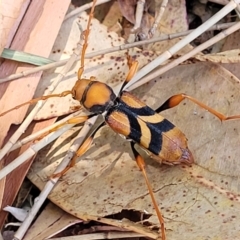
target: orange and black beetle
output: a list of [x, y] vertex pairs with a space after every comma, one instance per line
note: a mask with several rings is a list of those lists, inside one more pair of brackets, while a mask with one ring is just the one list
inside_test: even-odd
[[[149, 107], [129, 92], [122, 90], [117, 98], [112, 89], [107, 85], [101, 82], [82, 79], [77, 82], [72, 90], [73, 98], [79, 101], [82, 106], [89, 111], [95, 114], [100, 114], [104, 113], [105, 122], [115, 131], [134, 143], [138, 144], [146, 150], [150, 156], [160, 162], [168, 164], [178, 164], [183, 163], [190, 164], [194, 161], [191, 153], [187, 146], [187, 139], [183, 133], [169, 121], [158, 114], [163, 108], [167, 109], [167, 102], [155, 111]], [[123, 85], [127, 84], [127, 80]]]
[[[188, 99], [215, 115], [221, 120], [238, 119], [240, 115], [227, 117], [218, 112], [190, 96], [183, 94], [178, 94], [171, 97], [157, 109], [153, 110], [129, 92], [123, 90], [126, 85], [131, 79], [134, 74], [137, 70], [138, 64], [136, 61], [128, 61], [131, 67], [128, 75], [121, 88], [118, 97], [108, 85], [95, 80], [95, 78], [87, 79], [80, 79], [84, 68], [84, 57], [87, 46], [87, 40], [89, 33], [90, 23], [96, 1], [94, 1], [89, 20], [87, 29], [85, 33], [85, 43], [82, 52], [81, 66], [78, 73], [78, 80], [72, 90], [57, 94], [50, 95], [34, 99], [28, 102], [15, 107], [0, 115], [1, 116], [12, 110], [29, 103], [33, 103], [39, 100], [44, 100], [53, 97], [62, 97], [71, 94], [74, 99], [79, 101], [82, 106], [93, 114], [89, 114], [91, 115], [75, 117], [67, 121], [65, 124], [72, 123], [80, 123], [85, 121], [91, 117], [102, 113], [104, 117], [104, 122], [100, 124], [84, 142], [76, 154], [73, 161], [87, 151], [91, 145], [95, 134], [101, 127], [107, 124], [117, 133], [123, 136], [131, 142], [131, 146], [137, 163], [143, 174], [155, 209], [161, 226], [162, 240], [166, 239], [165, 234], [164, 221], [159, 209], [146, 174], [144, 160], [134, 147], [135, 143], [139, 145], [148, 152], [150, 156], [159, 162], [172, 165], [177, 164], [189, 164], [193, 163], [193, 156], [187, 145], [187, 138], [182, 132], [169, 121], [158, 114], [160, 112], [178, 105], [183, 99]], [[62, 175], [69, 167], [60, 173], [51, 177]], [[50, 131], [55, 131], [58, 127]]]

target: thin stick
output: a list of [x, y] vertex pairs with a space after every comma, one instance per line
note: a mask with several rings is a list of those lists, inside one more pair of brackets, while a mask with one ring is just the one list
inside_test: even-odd
[[208, 0], [211, 2], [216, 3], [221, 5], [225, 5], [229, 3], [229, 0]]
[[[128, 44], [124, 44], [119, 46], [114, 47], [93, 52], [89, 53], [86, 54], [85, 58], [87, 59], [101, 55], [119, 51], [148, 44], [162, 41], [169, 40], [177, 38], [188, 35], [190, 33], [195, 30], [189, 30], [184, 32], [169, 34], [165, 35], [147, 40], [132, 43]], [[47, 70], [51, 68], [57, 68], [55, 67], [63, 66], [69, 59], [70, 58], [62, 60], [56, 62], [37, 67], [33, 69], [27, 70], [19, 73], [13, 74], [7, 77], [0, 79], [0, 83], [1, 83], [9, 81], [29, 75], [40, 71], [44, 71]], [[231, 23], [216, 24], [206, 31], [219, 30], [225, 29], [235, 24], [235, 22]], [[78, 61], [78, 59], [75, 60]]]
[[144, 10], [145, 0], [138, 0], [137, 3], [135, 15], [135, 23], [132, 29], [131, 28], [131, 32], [135, 32], [136, 30], [140, 28], [143, 14]]
[[71, 118], [80, 114], [81, 112], [82, 111], [78, 111], [74, 113], [69, 115], [61, 120], [45, 128], [30, 135], [25, 138], [20, 140], [14, 144], [12, 148], [11, 148], [9, 152], [10, 152], [16, 149], [21, 147], [25, 144], [36, 139], [37, 138], [46, 133], [50, 130], [60, 125], [65, 122]]
[[0, 171], [0, 180], [22, 164], [27, 160], [32, 157], [41, 149], [60, 136], [65, 132], [70, 129], [74, 126], [74, 124], [70, 124], [64, 126], [55, 132], [50, 134], [46, 137], [39, 141], [38, 143], [34, 144], [27, 149], [24, 153], [17, 157], [17, 158], [2, 169]]
[[159, 24], [162, 18], [164, 12], [167, 6], [168, 2], [168, 0], [164, 0], [162, 1], [160, 7], [158, 1], [155, 1], [155, 19], [153, 25], [149, 31], [149, 33], [151, 37], [154, 36], [154, 35]]
[[117, 230], [113, 231], [112, 231], [93, 233], [80, 235], [68, 237], [52, 238], [50, 239], [55, 240], [89, 240], [89, 239], [93, 240], [108, 239], [112, 239], [127, 238], [127, 239], [131, 238], [135, 238], [144, 237], [144, 235], [138, 233], [130, 232], [117, 232]]

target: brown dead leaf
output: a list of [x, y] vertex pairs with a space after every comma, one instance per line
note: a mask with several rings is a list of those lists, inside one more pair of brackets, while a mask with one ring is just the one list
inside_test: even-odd
[[81, 220], [65, 212], [50, 202], [44, 209], [40, 215], [31, 227], [24, 238], [26, 240], [40, 240], [50, 238], [50, 237], [55, 235], [68, 227], [80, 222], [81, 222]]
[[[240, 154], [238, 133], [240, 130], [238, 121], [221, 122], [209, 113], [190, 102], [186, 101], [179, 106], [161, 114], [166, 117], [179, 127], [186, 135], [189, 140], [189, 145], [194, 155], [196, 164], [191, 167], [184, 168], [179, 166], [171, 167], [158, 164], [143, 153], [147, 163], [147, 169], [157, 200], [165, 219], [168, 239], [178, 239], [180, 234], [183, 239], [237, 239], [240, 230], [239, 223], [240, 218], [239, 187], [239, 170], [238, 158]], [[151, 216], [148, 220], [152, 225], [159, 224], [149, 196], [143, 177], [135, 162], [128, 142], [122, 139], [106, 126], [96, 136], [93, 145], [74, 167], [70, 169], [50, 195], [49, 198], [63, 209], [79, 218], [96, 220], [117, 226], [121, 226], [134, 230], [134, 222], [125, 224], [115, 220], [103, 218], [125, 210], [147, 211]], [[192, 96], [227, 115], [240, 114], [239, 103], [240, 98], [239, 89], [239, 80], [223, 68], [213, 63], [200, 63], [189, 66], [179, 66], [135, 91], [133, 93], [155, 109], [168, 98], [172, 95], [183, 92]], [[78, 128], [73, 128], [54, 143], [39, 153], [29, 175], [30, 180], [41, 189], [45, 186], [46, 177], [51, 175], [56, 166], [69, 149]], [[126, 60], [122, 53], [113, 53], [87, 61], [84, 77], [96, 76], [100, 80], [114, 86], [122, 80], [127, 72]], [[92, 26], [88, 51], [94, 51], [112, 45], [120, 44], [123, 40], [117, 38], [114, 33], [107, 33], [100, 24], [94, 20]], [[79, 36], [80, 33], [72, 20], [62, 27], [66, 29], [59, 35], [59, 39], [63, 39], [63, 42], [57, 40], [55, 46], [53, 54], [57, 60], [64, 51], [68, 56], [77, 42], [73, 36]], [[59, 109], [67, 111], [72, 104], [58, 98], [56, 102], [49, 104], [51, 112], [58, 114]], [[66, 78], [64, 82], [56, 92], [61, 92], [72, 87], [75, 80], [77, 66]], [[146, 56], [136, 49], [130, 54], [136, 56], [142, 65], [156, 56], [147, 52]], [[48, 83], [57, 72], [45, 76]], [[146, 230], [135, 227], [135, 231], [148, 234]], [[67, 41], [66, 31], [68, 32], [71, 40]], [[84, 20], [87, 16], [84, 14], [79, 18]], [[56, 106], [58, 110], [52, 110], [52, 106]], [[153, 232], [152, 238], [157, 237]], [[48, 111], [49, 106], [43, 112]]]
[[[240, 211], [239, 192], [239, 170], [238, 158], [240, 154], [239, 143], [239, 121], [221, 122], [209, 113], [190, 102], [186, 101], [180, 106], [162, 113], [166, 117], [183, 130], [189, 140], [189, 145], [194, 155], [196, 164], [191, 167], [183, 168], [179, 166], [172, 167], [161, 165], [144, 155], [148, 165], [147, 170], [158, 202], [164, 216], [168, 239], [178, 239], [179, 234], [183, 235], [185, 239], [205, 239], [209, 237], [213, 239], [236, 239], [240, 231], [239, 222], [240, 215], [236, 213]], [[147, 221], [158, 225], [156, 214], [154, 210], [143, 178], [134, 160], [128, 143], [106, 127], [98, 133], [91, 148], [71, 170], [70, 169], [51, 194], [50, 199], [66, 211], [78, 217], [85, 219], [90, 219], [107, 216], [119, 212], [123, 209], [134, 209], [138, 211], [146, 211], [153, 215]], [[162, 76], [159, 80], [155, 80], [133, 92], [155, 109], [170, 96], [177, 93], [184, 92], [196, 98], [227, 115], [239, 114], [239, 80], [222, 68], [214, 64], [207, 64], [200, 63], [190, 66], [180, 66]], [[38, 155], [29, 177], [40, 189], [45, 185], [44, 177], [50, 175], [70, 145], [74, 129], [67, 135], [60, 138], [50, 147]]]
[[[240, 37], [240, 31], [238, 31], [228, 36], [223, 47], [222, 51], [225, 51], [235, 49], [239, 49], [240, 45], [239, 39]], [[224, 64], [223, 66], [231, 72], [236, 76], [239, 78], [240, 78], [240, 73], [239, 69], [240, 65], [238, 64]]]
[[24, 14], [25, 10], [24, 10], [27, 6], [28, 8], [29, 1], [17, 0], [6, 1], [3, 0], [1, 4], [0, 13], [0, 55], [5, 47], [9, 47], [11, 41], [10, 40], [15, 33], [16, 30], [21, 20], [21, 16], [19, 19], [19, 15]]

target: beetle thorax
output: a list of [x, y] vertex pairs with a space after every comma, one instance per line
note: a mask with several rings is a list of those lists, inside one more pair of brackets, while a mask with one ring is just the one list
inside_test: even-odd
[[79, 101], [82, 106], [89, 111], [95, 113], [102, 113], [104, 112], [110, 107], [114, 104], [114, 100], [116, 99], [116, 96], [111, 88], [106, 84], [98, 81], [94, 81], [86, 79], [81, 79], [77, 81], [72, 90], [72, 94], [74, 99]]

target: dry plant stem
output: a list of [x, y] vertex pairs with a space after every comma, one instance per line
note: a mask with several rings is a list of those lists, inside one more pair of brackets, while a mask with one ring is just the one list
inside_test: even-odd
[[[157, 42], [173, 39], [180, 37], [185, 36], [195, 30], [191, 30], [187, 31], [178, 33], [170, 34], [154, 38], [147, 40], [122, 45], [102, 50], [86, 54], [85, 58], [91, 58], [100, 55], [118, 51], [125, 50], [130, 48], [137, 47], [143, 45], [152, 43]], [[0, 83], [6, 82], [9, 81], [29, 75], [37, 72], [42, 71], [61, 66], [62, 66], [70, 59], [66, 59], [56, 62], [37, 67], [36, 68], [25, 71], [15, 74], [13, 74], [5, 78], [0, 79]], [[229, 23], [217, 24], [208, 29], [207, 31], [218, 30], [226, 29], [227, 28], [235, 24], [235, 22], [231, 22], [233, 23]]]
[[232, 0], [211, 18], [196, 29], [187, 36], [181, 40], [176, 44], [168, 50], [166, 51], [154, 60], [148, 64], [138, 71], [136, 75], [133, 78], [126, 86], [126, 88], [131, 86], [146, 75], [175, 54], [177, 52], [204, 32], [213, 25], [230, 12], [237, 7], [237, 3], [240, 3], [240, 0]]
[[239, 22], [229, 28], [223, 31], [209, 40], [195, 48], [188, 53], [174, 60], [168, 64], [153, 72], [149, 74], [145, 77], [140, 80], [133, 85], [128, 88], [126, 88], [130, 91], [148, 82], [164, 73], [183, 62], [190, 58], [194, 56], [198, 53], [209, 47], [219, 41], [236, 31], [240, 29], [240, 22]]
[[50, 238], [53, 240], [87, 240], [92, 239], [90, 240], [105, 239], [110, 239], [131, 238], [135, 238], [144, 237], [144, 235], [132, 232], [121, 232], [111, 231], [109, 232], [101, 232], [97, 233], [80, 235], [68, 237], [54, 238]]
[[135, 32], [136, 30], [140, 28], [141, 24], [141, 22], [143, 14], [145, 2], [145, 0], [138, 0], [137, 3], [135, 17], [135, 24], [133, 28], [132, 27], [131, 32]]
[[[44, 106], [45, 101], [39, 101], [34, 108], [21, 125], [18, 129], [9, 140], [6, 144], [0, 151], [0, 160], [5, 156], [16, 142], [32, 121], [35, 116], [39, 110]], [[81, 49], [84, 42], [84, 40], [81, 40], [77, 47], [77, 48], [70, 58], [67, 63], [64, 67], [61, 72], [56, 78], [53, 82], [51, 86], [46, 90], [44, 95], [48, 95], [52, 93], [59, 83], [64, 77], [71, 68], [75, 62], [78, 57], [80, 50]]]
[[36, 139], [37, 138], [46, 133], [50, 130], [60, 125], [65, 122], [71, 118], [80, 114], [80, 111], [78, 111], [74, 113], [69, 115], [63, 119], [45, 128], [30, 135], [25, 138], [20, 140], [14, 144], [12, 148], [11, 148], [9, 152], [10, 152], [18, 148], [19, 148], [25, 144]]
[[[64, 21], [78, 14], [91, 8], [92, 6], [92, 2], [87, 4], [86, 4], [78, 8], [77, 8], [69, 13], [65, 16]], [[96, 6], [110, 1], [111, 0], [97, 0]]]
[[[35, 202], [30, 211], [27, 217], [17, 231], [14, 238], [19, 240], [22, 239], [29, 227], [39, 210], [49, 194], [52, 190], [57, 182], [59, 178], [53, 178], [55, 179], [50, 179], [46, 184], [44, 188], [40, 194], [37, 201]], [[83, 127], [77, 138], [74, 142], [72, 146], [70, 148], [67, 154], [57, 168], [55, 172], [56, 173], [60, 172], [65, 169], [67, 165], [68, 165], [75, 153], [78, 149], [84, 140], [84, 138], [83, 137], [79, 137], [80, 133], [82, 135], [86, 135], [89, 131], [92, 125], [96, 120], [97, 117], [92, 117], [94, 118], [89, 119]], [[57, 132], [61, 130], [61, 129], [57, 131]]]
[[[164, 35], [158, 37], [132, 43], [125, 44], [118, 46], [106, 49], [101, 50], [94, 52], [86, 54], [85, 58], [90, 58], [95, 57], [101, 55], [128, 49], [135, 47], [137, 47], [148, 44], [158, 42], [169, 40], [185, 36], [189, 34], [195, 30], [189, 30], [183, 32], [170, 34]], [[235, 24], [235, 22], [233, 22], [229, 23], [217, 24], [209, 28], [207, 31], [218, 30], [226, 29]], [[39, 68], [41, 67], [37, 67], [35, 68]], [[0, 80], [1, 82], [1, 78]]]
[[163, 0], [160, 7], [159, 7], [157, 3], [156, 2], [158, 1], [155, 1], [155, 19], [152, 27], [149, 32], [152, 37], [154, 35], [159, 24], [162, 18], [164, 12], [168, 3], [168, 0]]
[[55, 132], [50, 134], [46, 137], [39, 141], [38, 143], [34, 144], [23, 153], [19, 156], [13, 161], [2, 169], [0, 171], [0, 180], [3, 178], [15, 169], [22, 164], [27, 160], [33, 156], [41, 149], [57, 138], [72, 127], [75, 125], [71, 124], [70, 125], [66, 125], [60, 129]]

